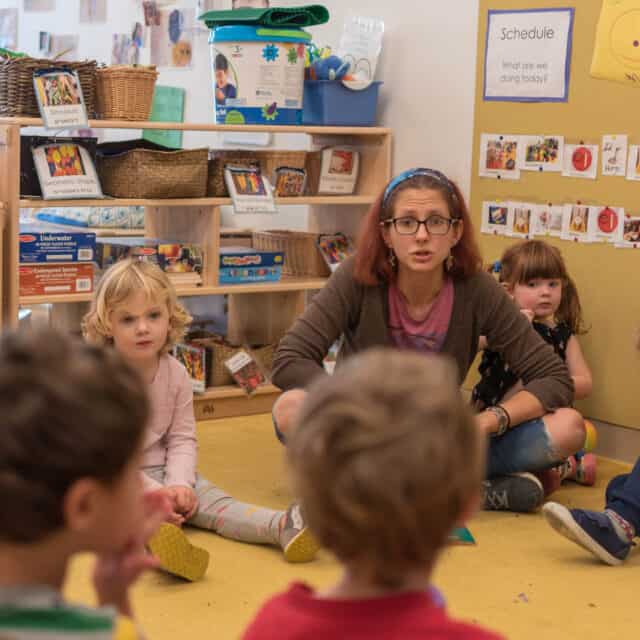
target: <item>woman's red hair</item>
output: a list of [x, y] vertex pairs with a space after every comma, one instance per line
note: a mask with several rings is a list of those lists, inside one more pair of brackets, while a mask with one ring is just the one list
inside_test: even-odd
[[417, 175], [400, 184], [392, 193], [385, 206], [383, 207], [384, 192], [379, 195], [364, 219], [359, 232], [354, 269], [354, 278], [360, 283], [371, 286], [391, 281], [396, 275], [388, 260], [388, 248], [383, 239], [380, 222], [392, 217], [394, 205], [398, 194], [408, 188], [438, 190], [448, 203], [451, 218], [463, 220], [463, 232], [459, 241], [451, 251], [454, 259], [453, 266], [447, 271], [453, 278], [467, 278], [480, 270], [482, 265], [481, 255], [475, 237], [474, 228], [465, 202], [459, 188], [453, 181], [449, 181], [450, 189], [444, 184], [431, 176]]

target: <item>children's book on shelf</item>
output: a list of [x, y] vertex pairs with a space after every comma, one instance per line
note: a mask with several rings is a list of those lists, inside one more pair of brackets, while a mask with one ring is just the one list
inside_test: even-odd
[[184, 366], [191, 380], [194, 393], [204, 393], [207, 387], [209, 376], [213, 362], [213, 349], [203, 344], [179, 343], [174, 346], [173, 353], [174, 357]]
[[239, 166], [227, 165], [224, 170], [224, 178], [236, 213], [258, 213], [262, 212], [275, 213], [276, 209], [272, 188], [269, 182], [262, 174], [258, 166]]
[[357, 150], [347, 147], [327, 147], [320, 152], [320, 169], [317, 190], [317, 195], [349, 195], [354, 193], [359, 173], [360, 154]]
[[43, 199], [58, 199], [103, 198], [100, 184], [93, 160], [85, 147], [74, 142], [55, 142], [43, 144], [32, 149], [34, 162], [42, 193]]
[[58, 264], [20, 264], [19, 269], [19, 295], [24, 296], [55, 294], [89, 293], [93, 291], [94, 268], [92, 263], [62, 263]]
[[45, 129], [63, 129], [88, 127], [88, 120], [78, 73], [63, 66], [34, 71], [33, 81], [35, 94]]
[[95, 255], [96, 234], [91, 232], [65, 231], [44, 231], [40, 228], [21, 224], [19, 238], [19, 259], [21, 263], [82, 262], [92, 262]]
[[257, 362], [248, 350], [241, 349], [223, 363], [236, 383], [249, 395], [253, 394], [260, 385], [266, 383], [266, 378]]
[[353, 245], [348, 237], [340, 232], [332, 234], [320, 234], [317, 241], [318, 248], [329, 268], [332, 272], [336, 270], [341, 263], [348, 257], [353, 254], [354, 250]]
[[280, 280], [285, 253], [276, 251], [260, 251], [243, 246], [233, 247], [220, 247], [219, 264], [219, 284], [236, 284], [256, 282], [275, 282]]

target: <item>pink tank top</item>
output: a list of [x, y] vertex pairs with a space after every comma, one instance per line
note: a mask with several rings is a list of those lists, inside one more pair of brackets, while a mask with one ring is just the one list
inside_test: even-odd
[[391, 343], [398, 348], [430, 352], [440, 352], [444, 344], [451, 318], [454, 298], [454, 287], [451, 278], [446, 278], [442, 288], [425, 317], [417, 321], [410, 317], [405, 299], [395, 283], [390, 284], [388, 292], [389, 316], [389, 323], [388, 327]]

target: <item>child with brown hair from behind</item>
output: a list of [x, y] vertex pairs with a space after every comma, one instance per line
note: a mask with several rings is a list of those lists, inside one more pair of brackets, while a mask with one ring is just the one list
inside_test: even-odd
[[[126, 640], [138, 637], [128, 596], [130, 586], [144, 570], [157, 564], [144, 550], [144, 544], [168, 514], [170, 506], [162, 493], [143, 494], [138, 472], [149, 409], [144, 383], [116, 352], [95, 347], [47, 329], [35, 332], [7, 333], [0, 338], [0, 498], [3, 508], [0, 514], [0, 638], [15, 640], [39, 638], [114, 639]], [[62, 591], [68, 564], [74, 555], [85, 551], [98, 554], [93, 577], [98, 608], [73, 606], [64, 601]]]
[[353, 640], [446, 638], [488, 640], [500, 637], [476, 626], [454, 621], [435, 602], [430, 590], [430, 576], [453, 528], [470, 516], [479, 503], [485, 464], [485, 440], [460, 396], [453, 364], [440, 356], [376, 349], [352, 357], [332, 377], [324, 378], [311, 387], [286, 450], [295, 494], [300, 499], [310, 528], [322, 546], [334, 554], [342, 566], [342, 576], [335, 586], [316, 592], [303, 583], [294, 583], [287, 591], [267, 601], [243, 636], [244, 640], [322, 638]]

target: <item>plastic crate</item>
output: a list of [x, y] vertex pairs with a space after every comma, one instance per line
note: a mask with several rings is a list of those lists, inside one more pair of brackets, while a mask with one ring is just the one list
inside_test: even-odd
[[374, 82], [365, 89], [361, 90], [354, 90], [350, 89], [338, 81], [315, 81], [307, 80], [304, 84], [302, 123], [306, 125], [370, 126], [375, 125], [379, 89], [382, 82]]

